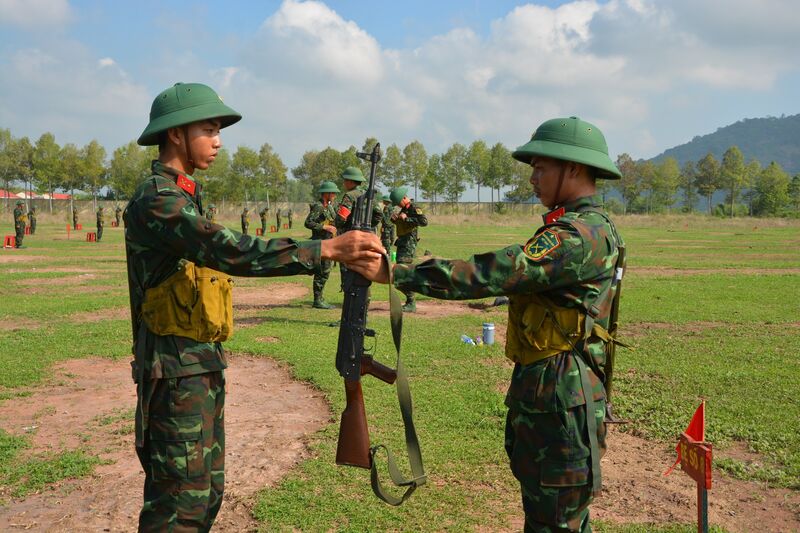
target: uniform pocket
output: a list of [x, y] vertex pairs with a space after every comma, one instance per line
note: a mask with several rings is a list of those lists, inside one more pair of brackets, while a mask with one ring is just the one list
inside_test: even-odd
[[188, 479], [203, 475], [206, 470], [202, 442], [202, 418], [200, 414], [193, 415], [166, 417], [151, 417], [149, 421], [152, 466], [154, 479]]
[[574, 461], [556, 461], [546, 460], [542, 463], [540, 473], [540, 484], [544, 487], [572, 487], [583, 486], [588, 483], [590, 466], [588, 458]]

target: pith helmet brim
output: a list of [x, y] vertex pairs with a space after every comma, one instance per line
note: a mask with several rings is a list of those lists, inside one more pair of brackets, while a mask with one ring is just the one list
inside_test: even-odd
[[605, 139], [599, 129], [589, 123], [573, 117], [566, 119], [555, 119], [547, 121], [538, 128], [529, 142], [519, 147], [512, 153], [512, 157], [521, 162], [529, 164], [534, 157], [539, 156], [580, 163], [593, 167], [598, 170], [597, 178], [615, 180], [621, 178], [621, 174], [608, 155], [608, 151]]

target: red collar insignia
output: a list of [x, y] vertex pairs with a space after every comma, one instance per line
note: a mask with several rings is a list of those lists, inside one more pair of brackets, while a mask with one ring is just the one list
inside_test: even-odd
[[182, 174], [179, 174], [177, 180], [177, 185], [192, 196], [196, 195], [195, 194], [196, 188], [196, 183], [188, 178]]
[[564, 206], [554, 210], [544, 215], [544, 222], [547, 226], [547, 224], [551, 224], [555, 222], [565, 214], [565, 210]]

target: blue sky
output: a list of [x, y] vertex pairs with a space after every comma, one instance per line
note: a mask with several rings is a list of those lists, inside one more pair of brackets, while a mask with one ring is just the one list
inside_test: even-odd
[[230, 147], [271, 143], [289, 167], [295, 166], [304, 150], [329, 146], [341, 149], [375, 135], [384, 145], [421, 140], [431, 152], [441, 152], [454, 142], [469, 143], [478, 138], [514, 147], [523, 143], [539, 123], [551, 117], [577, 115], [598, 125], [606, 135], [612, 157], [624, 152], [644, 158], [743, 118], [800, 113], [800, 12], [792, 0], [626, 0], [557, 2], [412, 0], [408, 1], [198, 1], [0, 0], [0, 126], [35, 140], [46, 131], [54, 133], [59, 144], [99, 141], [110, 151], [137, 137], [144, 127], [153, 96], [176, 81], [200, 81], [216, 87], [227, 103], [244, 114], [244, 121], [224, 132], [223, 141]]

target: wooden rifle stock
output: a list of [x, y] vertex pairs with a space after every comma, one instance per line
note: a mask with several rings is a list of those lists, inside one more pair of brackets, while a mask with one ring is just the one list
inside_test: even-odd
[[345, 379], [346, 405], [345, 409], [342, 413], [339, 436], [337, 445], [336, 464], [341, 465], [354, 466], [369, 469], [371, 466], [370, 443], [362, 388], [360, 380], [353, 380]]

